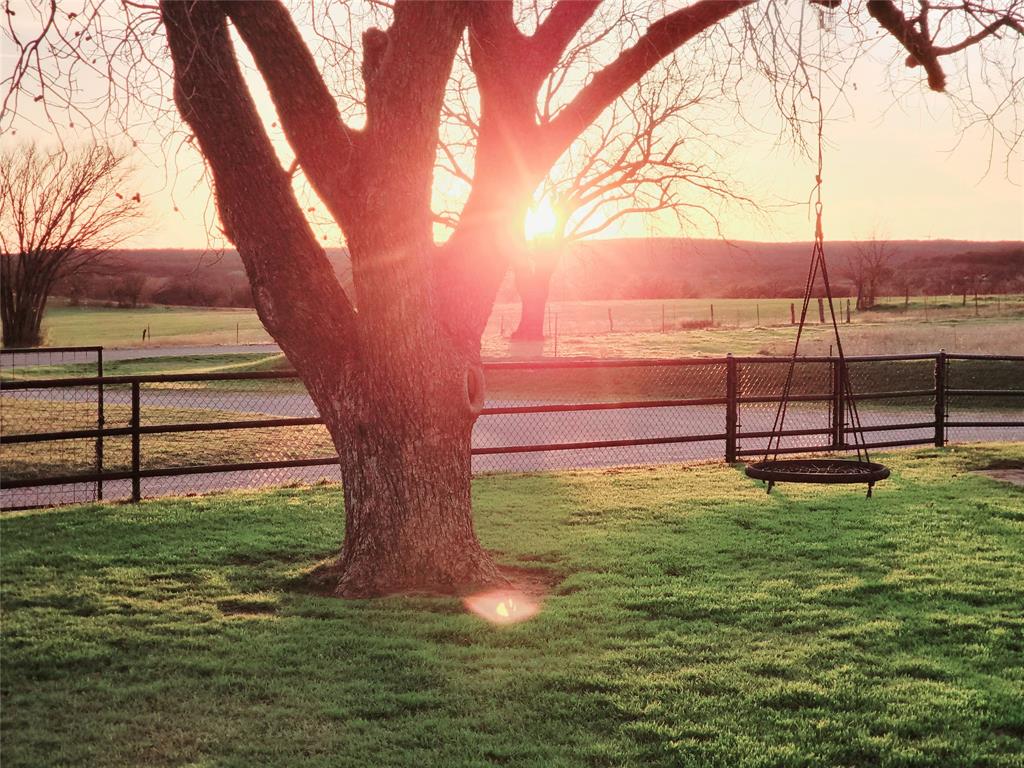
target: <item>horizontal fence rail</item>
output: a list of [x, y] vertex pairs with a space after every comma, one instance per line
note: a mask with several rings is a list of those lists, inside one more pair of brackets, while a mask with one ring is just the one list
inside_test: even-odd
[[[790, 357], [735, 357], [675, 359], [510, 361], [485, 364], [489, 396], [475, 428], [472, 452], [475, 471], [511, 471], [707, 460], [733, 461], [763, 455], [772, 436], [782, 437], [779, 454], [843, 451], [863, 440], [870, 449], [988, 439], [1024, 439], [1024, 357], [938, 354], [863, 356], [845, 358], [862, 421], [859, 430], [848, 424], [837, 357], [798, 358], [784, 430], [772, 431]], [[101, 347], [12, 351], [26, 360], [35, 352], [40, 379], [22, 374], [23, 369], [0, 366], [0, 451], [0, 506], [9, 509], [84, 500], [82, 496], [138, 499], [149, 496], [281, 482], [338, 479], [337, 460], [323, 423], [296, 373], [290, 371], [103, 376]], [[95, 363], [96, 376], [60, 375], [68, 354], [79, 368], [84, 354]], [[235, 484], [201, 478], [235, 476]]]

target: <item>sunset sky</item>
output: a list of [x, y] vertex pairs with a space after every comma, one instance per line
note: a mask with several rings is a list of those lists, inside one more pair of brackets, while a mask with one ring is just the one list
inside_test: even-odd
[[[888, 39], [856, 63], [845, 90], [846, 102], [832, 108], [826, 129], [825, 184], [825, 237], [854, 240], [876, 234], [891, 239], [952, 238], [986, 240], [1024, 240], [1024, 194], [1021, 187], [1024, 165], [1020, 154], [1008, 157], [1004, 146], [991, 144], [981, 128], [964, 133], [954, 118], [951, 98], [914, 84], [900, 100], [890, 90], [891, 79], [902, 78], [901, 84], [913, 83], [915, 75], [892, 63], [896, 43]], [[719, 211], [723, 235], [732, 239], [775, 241], [808, 240], [814, 233], [806, 203], [812, 190], [814, 169], [810, 160], [779, 138], [778, 120], [767, 106], [760, 111], [756, 104], [746, 115], [760, 130], [732, 124], [718, 149], [722, 169], [743, 191], [764, 207], [759, 212], [734, 206]], [[148, 151], [134, 153], [137, 187], [146, 205], [145, 225], [125, 243], [130, 248], [168, 247], [199, 248], [222, 245], [200, 159], [190, 147], [171, 152], [159, 144], [161, 128], [154, 126], [139, 144]], [[672, 217], [663, 216], [653, 220], [628, 220], [603, 232], [602, 236], [715, 237], [714, 228], [706, 221], [683, 231]], [[29, 109], [2, 140], [4, 146], [34, 138], [54, 143], [54, 130]], [[324, 245], [340, 245], [338, 231], [326, 224], [318, 227]], [[269, 125], [275, 118], [266, 96], [254, 87]], [[64, 142], [89, 136], [69, 129], [60, 131]], [[270, 129], [285, 156], [288, 152], [279, 128]], [[303, 203], [316, 208], [317, 201], [309, 196]], [[115, 130], [109, 132], [114, 141], [124, 141]], [[5, 70], [11, 60], [8, 51], [3, 58]]]

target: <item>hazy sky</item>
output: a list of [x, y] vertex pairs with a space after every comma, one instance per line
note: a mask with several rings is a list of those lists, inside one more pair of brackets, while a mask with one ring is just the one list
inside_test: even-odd
[[[889, 87], [889, 76], [904, 78], [904, 85], [915, 77], [890, 62], [896, 46], [890, 39], [856, 64], [845, 90], [847, 101], [830, 111], [825, 162], [825, 235], [835, 239], [863, 238], [875, 233], [891, 239], [953, 238], [987, 240], [1024, 240], [1024, 162], [1019, 154], [1008, 159], [1004, 147], [991, 148], [982, 129], [961, 135], [950, 97], [914, 85], [909, 96], [896, 100]], [[761, 128], [730, 126], [730, 138], [719, 149], [725, 170], [745, 192], [766, 207], [760, 212], [733, 207], [720, 212], [723, 234], [729, 238], [773, 241], [806, 240], [814, 234], [806, 202], [812, 189], [814, 169], [810, 161], [778, 138], [777, 121], [768, 108], [758, 114], [756, 104], [746, 117]], [[132, 247], [202, 247], [221, 244], [201, 163], [191, 149], [183, 149], [168, 163], [167, 153], [156, 150], [156, 137], [151, 135], [148, 156], [136, 152], [137, 186], [146, 204], [146, 223], [125, 245]], [[664, 217], [654, 222], [632, 220], [606, 230], [602, 236], [715, 236], [710, 225], [682, 231], [674, 221]], [[53, 141], [53, 130], [41, 120], [34, 126], [28, 121], [17, 122], [17, 136], [4, 135], [3, 145], [33, 137]], [[336, 231], [325, 225], [326, 245], [339, 245]], [[263, 95], [257, 94], [269, 123], [275, 119]], [[74, 138], [75, 130], [61, 130], [62, 139]], [[280, 146], [285, 147], [279, 129], [271, 129]], [[3, 57], [5, 71], [11, 62], [9, 51]]]

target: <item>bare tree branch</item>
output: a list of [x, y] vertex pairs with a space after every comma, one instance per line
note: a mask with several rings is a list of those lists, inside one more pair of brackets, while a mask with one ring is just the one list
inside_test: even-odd
[[560, 0], [551, 10], [530, 39], [529, 48], [532, 61], [544, 77], [552, 71], [561, 58], [569, 44], [595, 12], [600, 4], [600, 0]]
[[678, 47], [752, 2], [752, 0], [700, 0], [695, 3], [668, 15], [652, 24], [635, 45], [621, 53], [616, 60], [595, 74], [591, 80], [578, 94], [542, 131], [543, 150], [539, 163], [551, 162], [562, 153], [582, 130], [596, 119], [601, 112], [660, 61], [669, 55]]
[[327, 89], [316, 63], [304, 42], [290, 14], [278, 0], [241, 0], [224, 4], [225, 10], [252, 54], [268, 87], [289, 142], [307, 177], [334, 214], [343, 220], [352, 215], [341, 202], [354, 183], [355, 174], [347, 169], [358, 154], [360, 134], [346, 126], [339, 115], [336, 101]]
[[[917, 16], [908, 19], [892, 0], [867, 0], [867, 10], [872, 17], [903, 45], [909, 54], [906, 61], [908, 67], [922, 66], [927, 74], [929, 86], [933, 91], [942, 92], [946, 90], [946, 75], [938, 58], [963, 51], [978, 44], [1004, 27], [1024, 36], [1024, 10], [1015, 3], [1003, 8], [997, 8], [968, 0], [956, 6], [941, 4], [934, 5], [928, 0], [919, 0], [920, 11]], [[954, 11], [959, 12], [963, 20], [975, 22], [983, 26], [978, 31], [967, 35], [960, 41], [949, 45], [937, 45], [935, 37], [939, 32], [942, 22]], [[940, 12], [940, 21], [933, 33], [930, 22], [930, 13], [936, 10]]]

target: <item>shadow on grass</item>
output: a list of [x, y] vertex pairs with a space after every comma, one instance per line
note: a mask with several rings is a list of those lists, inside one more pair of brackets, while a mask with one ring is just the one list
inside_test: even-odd
[[517, 765], [1013, 765], [1024, 747], [1022, 614], [1024, 525], [1003, 514], [1020, 506], [1021, 493], [967, 473], [973, 461], [1020, 460], [1020, 447], [910, 453], [887, 457], [895, 472], [871, 501], [851, 489], [783, 486], [770, 495], [727, 466], [667, 467], [482, 478], [475, 487], [480, 539], [506, 562], [566, 575], [535, 619], [497, 628], [465, 613], [457, 599], [412, 597], [347, 602], [298, 592], [293, 587], [341, 541], [339, 494], [332, 489], [294, 490], [20, 515], [4, 520], [3, 748], [8, 765]]

